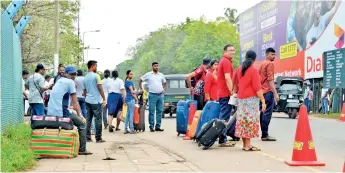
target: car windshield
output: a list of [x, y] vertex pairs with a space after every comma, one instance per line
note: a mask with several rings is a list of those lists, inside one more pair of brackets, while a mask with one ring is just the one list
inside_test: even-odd
[[183, 80], [170, 80], [169, 83], [169, 88], [185, 88], [185, 81]]
[[280, 88], [280, 90], [297, 90], [302, 89], [300, 85], [296, 84], [283, 84]]
[[179, 88], [179, 81], [175, 80], [170, 80], [169, 84], [169, 88]]
[[185, 84], [185, 80], [180, 80], [180, 88], [186, 88]]

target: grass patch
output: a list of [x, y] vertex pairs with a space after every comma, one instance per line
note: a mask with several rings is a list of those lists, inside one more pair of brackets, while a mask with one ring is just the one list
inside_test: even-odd
[[330, 113], [328, 114], [312, 114], [312, 116], [319, 117], [319, 118], [334, 119], [339, 119], [340, 117], [340, 113]]
[[27, 170], [31, 168], [36, 165], [36, 155], [31, 151], [29, 147], [31, 136], [32, 130], [30, 126], [24, 123], [16, 125], [16, 126], [12, 125], [7, 128], [6, 129], [1, 136], [1, 172], [17, 172]]

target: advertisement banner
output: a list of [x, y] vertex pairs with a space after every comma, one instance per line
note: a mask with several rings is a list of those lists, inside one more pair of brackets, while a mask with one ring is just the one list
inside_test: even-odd
[[345, 17], [345, 4], [340, 1], [263, 1], [240, 15], [239, 20], [239, 25], [241, 52], [241, 63], [247, 50], [253, 50], [257, 52], [257, 60], [256, 65], [258, 68], [264, 59], [265, 61], [265, 50], [270, 47], [276, 49], [275, 70], [275, 77], [279, 76], [302, 77], [307, 79], [312, 78], [318, 78], [323, 77], [323, 66], [322, 59], [323, 52], [344, 47], [344, 36], [345, 20], [340, 19]]

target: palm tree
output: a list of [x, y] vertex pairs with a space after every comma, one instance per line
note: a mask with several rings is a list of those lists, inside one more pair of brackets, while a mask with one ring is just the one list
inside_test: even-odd
[[235, 24], [236, 22], [236, 18], [238, 17], [235, 17], [237, 12], [237, 10], [235, 9], [227, 8], [223, 9], [225, 10], [224, 14], [226, 18], [227, 18], [230, 23]]

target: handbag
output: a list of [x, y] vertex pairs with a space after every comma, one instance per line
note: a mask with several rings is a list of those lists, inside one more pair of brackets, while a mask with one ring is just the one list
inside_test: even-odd
[[195, 92], [197, 95], [204, 96], [204, 87], [205, 83], [204, 80], [199, 80], [194, 90], [194, 94]]
[[238, 100], [237, 95], [235, 92], [230, 98], [228, 104], [235, 106], [239, 105], [238, 104]]
[[122, 122], [124, 122], [127, 115], [127, 104], [126, 103], [124, 104], [123, 105], [120, 118]]

